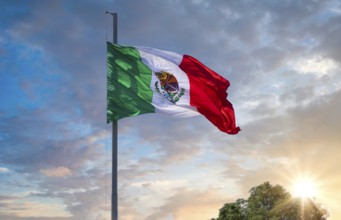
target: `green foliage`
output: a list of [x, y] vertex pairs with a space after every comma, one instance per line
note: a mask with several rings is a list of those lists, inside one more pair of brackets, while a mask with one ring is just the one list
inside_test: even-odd
[[242, 220], [245, 215], [245, 207], [247, 206], [247, 202], [243, 199], [239, 199], [234, 203], [230, 203], [226, 204], [220, 209], [219, 216], [216, 220]]
[[273, 186], [268, 181], [256, 187], [254, 187], [249, 191], [250, 195], [248, 199], [239, 199], [232, 203], [227, 203], [220, 209], [218, 218], [211, 220], [296, 220], [300, 219], [305, 220], [321, 220], [326, 219], [328, 212], [318, 203], [312, 199], [305, 199], [293, 198], [282, 186], [278, 185]]
[[269, 219], [269, 215], [271, 209], [272, 210], [277, 203], [285, 198], [288, 194], [283, 187], [279, 186], [280, 185], [273, 186], [268, 182], [266, 182], [256, 187], [254, 187], [249, 191], [251, 194], [248, 200], [247, 215], [248, 219]]
[[277, 203], [277, 204], [271, 211], [270, 209], [269, 215], [271, 219], [294, 220], [299, 219], [300, 214], [301, 210], [301, 200], [297, 198], [292, 198], [289, 196], [287, 196], [287, 197]]

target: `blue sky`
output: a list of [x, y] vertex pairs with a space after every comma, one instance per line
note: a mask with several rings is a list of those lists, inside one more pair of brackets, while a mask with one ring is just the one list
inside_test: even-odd
[[316, 196], [330, 211], [330, 220], [340, 219], [341, 183], [340, 169], [341, 91], [341, 2], [336, 0], [262, 1], [148, 0], [140, 1], [124, 0], [26, 1], [4, 0], [0, 4], [0, 150], [0, 219], [25, 220], [73, 220], [80, 219], [91, 220], [110, 219], [111, 176], [111, 126], [106, 124], [106, 41], [112, 40], [112, 19], [105, 11], [117, 12], [119, 16], [118, 43], [126, 45], [142, 45], [194, 56], [230, 81], [229, 99], [234, 105], [237, 123], [243, 130], [234, 136], [220, 132], [204, 118], [172, 119], [160, 115], [150, 114], [119, 120], [119, 215], [121, 220], [206, 219], [216, 217], [223, 204], [247, 196], [249, 189], [266, 181], [284, 186], [290, 192], [299, 178], [308, 177], [316, 186]]

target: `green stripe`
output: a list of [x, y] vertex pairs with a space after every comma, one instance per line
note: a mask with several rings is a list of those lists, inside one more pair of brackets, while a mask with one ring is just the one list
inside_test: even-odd
[[153, 94], [149, 86], [151, 82], [152, 74], [151, 70], [142, 62], [138, 50], [132, 47], [126, 47], [117, 45], [107, 42], [107, 123], [123, 118], [148, 113], [155, 112], [155, 108], [151, 104]]

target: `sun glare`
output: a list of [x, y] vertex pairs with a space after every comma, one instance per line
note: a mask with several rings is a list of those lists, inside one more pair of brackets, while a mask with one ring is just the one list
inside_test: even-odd
[[293, 188], [293, 196], [303, 198], [312, 198], [317, 196], [317, 189], [315, 184], [313, 180], [308, 178], [301, 178], [297, 180], [296, 180], [294, 185]]

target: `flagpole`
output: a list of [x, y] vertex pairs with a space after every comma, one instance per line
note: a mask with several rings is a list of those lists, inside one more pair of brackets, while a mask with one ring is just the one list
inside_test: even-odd
[[[118, 171], [117, 162], [118, 137], [118, 128], [117, 121], [113, 121], [112, 124], [112, 194], [111, 215], [111, 219], [114, 220], [118, 220], [118, 197], [117, 178], [117, 169]], [[113, 44], [117, 44], [117, 26], [118, 17], [117, 13], [112, 13], [107, 11], [106, 14], [111, 14], [113, 17]]]

